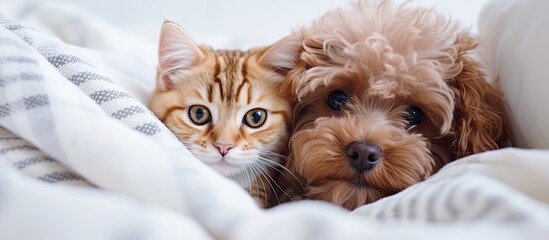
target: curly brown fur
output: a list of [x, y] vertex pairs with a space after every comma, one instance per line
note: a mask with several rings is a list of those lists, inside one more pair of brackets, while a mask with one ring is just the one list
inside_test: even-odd
[[[284, 85], [286, 91], [299, 100], [295, 110], [294, 130], [291, 140], [291, 159], [287, 162], [289, 169], [301, 177], [306, 186], [304, 190], [308, 198], [325, 200], [352, 209], [398, 192], [430, 176], [447, 163], [461, 157], [506, 146], [508, 133], [501, 92], [485, 80], [481, 63], [475, 60], [473, 55], [478, 43], [477, 39], [455, 22], [431, 9], [426, 9], [406, 4], [395, 6], [389, 1], [359, 1], [347, 9], [339, 9], [329, 12], [309, 26], [295, 33], [303, 42], [301, 54]], [[378, 148], [382, 158], [370, 169], [358, 169], [350, 164], [355, 152], [349, 153], [349, 145], [355, 141], [373, 147], [375, 153]], [[335, 90], [347, 94], [348, 99], [341, 110], [331, 109], [327, 99]], [[411, 106], [417, 107], [424, 112], [424, 120], [415, 125], [410, 123]]]

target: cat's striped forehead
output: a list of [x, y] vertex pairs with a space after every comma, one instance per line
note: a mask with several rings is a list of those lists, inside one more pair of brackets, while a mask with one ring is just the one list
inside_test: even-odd
[[182, 95], [187, 95], [188, 89], [193, 89], [195, 99], [199, 98], [210, 103], [222, 104], [228, 106], [233, 105], [237, 107], [259, 102], [267, 103], [269, 102], [273, 103], [281, 100], [279, 95], [281, 81], [283, 77], [275, 72], [259, 64], [258, 59], [263, 52], [263, 49], [255, 49], [250, 51], [228, 50], [222, 50], [202, 49], [206, 57], [205, 61], [197, 67], [192, 69], [190, 75], [186, 75], [185, 80], [182, 79], [180, 88]]
[[217, 50], [210, 64], [213, 64], [213, 69], [211, 78], [214, 81], [210, 81], [207, 87], [208, 102], [218, 101], [231, 102], [238, 102], [245, 101], [249, 104], [253, 95], [251, 83], [248, 77], [248, 63], [250, 55], [246, 52], [235, 50]]

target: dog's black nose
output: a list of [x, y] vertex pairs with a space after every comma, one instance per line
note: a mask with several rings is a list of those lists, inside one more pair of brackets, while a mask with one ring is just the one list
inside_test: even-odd
[[382, 151], [380, 147], [374, 144], [356, 141], [349, 144], [346, 149], [347, 158], [351, 166], [360, 172], [363, 172], [369, 170], [375, 166], [380, 160], [382, 156]]

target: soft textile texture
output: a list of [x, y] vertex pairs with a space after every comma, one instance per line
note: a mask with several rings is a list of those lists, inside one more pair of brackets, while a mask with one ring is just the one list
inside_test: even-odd
[[508, 114], [514, 129], [514, 144], [520, 147], [549, 149], [549, 128], [547, 128], [547, 114], [549, 110], [547, 89], [549, 89], [549, 46], [549, 31], [547, 27], [549, 16], [546, 12], [549, 7], [549, 1], [537, 0], [494, 0], [485, 6], [479, 16], [479, 30], [483, 43], [484, 54], [491, 72], [491, 77], [495, 80], [499, 78], [499, 82], [509, 106]]
[[[155, 65], [118, 55], [108, 55], [88, 49], [77, 48], [0, 15], [0, 148], [0, 239], [311, 239], [545, 239], [549, 234], [549, 174], [549, 151], [507, 149], [476, 155], [454, 162], [426, 181], [415, 185], [397, 194], [350, 212], [326, 203], [307, 201], [283, 205], [267, 211], [260, 211], [249, 196], [233, 182], [222, 177], [193, 157], [141, 103], [147, 98], [146, 90], [154, 81], [154, 75], [142, 76], [136, 73], [154, 71]], [[54, 185], [50, 182], [75, 183], [81, 186]], [[122, 33], [111, 39], [125, 39]], [[102, 31], [96, 31], [95, 37], [101, 37]], [[96, 187], [84, 187], [87, 181]], [[148, 128], [138, 127], [150, 123]]]
[[[96, 186], [127, 194], [140, 199], [160, 204], [191, 215], [195, 204], [197, 217], [208, 217], [197, 212], [215, 211], [217, 207], [228, 207], [225, 212], [237, 211], [237, 215], [257, 214], [258, 210], [251, 199], [240, 187], [218, 175], [194, 158], [154, 115], [130, 94], [59, 40], [45, 35], [2, 16], [0, 20], [0, 43], [2, 64], [0, 68], [1, 115], [0, 122], [1, 127], [24, 139], [53, 159], [59, 161]], [[218, 227], [225, 227], [228, 219], [216, 218], [219, 223]], [[206, 200], [192, 197], [198, 192], [204, 196], [210, 195]], [[21, 160], [28, 159], [30, 154], [20, 153]], [[136, 109], [130, 114], [124, 114], [129, 109]], [[187, 196], [180, 191], [189, 191]]]

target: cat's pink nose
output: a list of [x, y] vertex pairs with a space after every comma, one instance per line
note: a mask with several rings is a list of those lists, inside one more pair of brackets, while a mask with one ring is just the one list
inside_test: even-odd
[[217, 149], [218, 147], [219, 153], [223, 156], [225, 156], [228, 152], [228, 151], [236, 146], [237, 145], [231, 144], [223, 144], [215, 143], [214, 145]]

